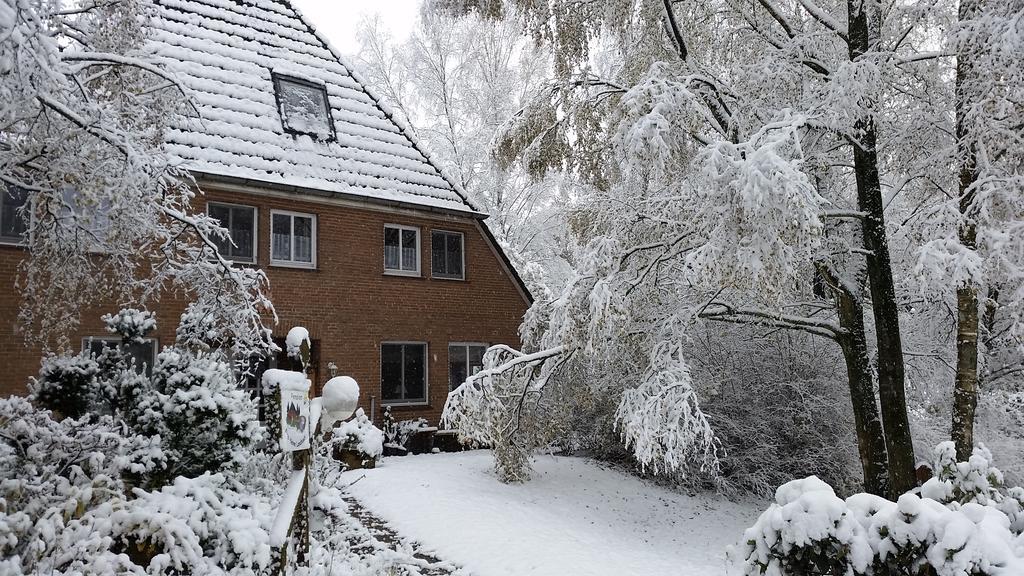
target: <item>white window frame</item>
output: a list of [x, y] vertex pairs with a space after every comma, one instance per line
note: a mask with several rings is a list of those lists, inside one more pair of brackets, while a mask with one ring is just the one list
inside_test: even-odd
[[480, 342], [448, 342], [448, 363], [447, 363], [449, 374], [449, 392], [455, 388], [451, 388], [450, 377], [450, 366], [451, 362], [450, 353], [450, 347], [457, 346], [466, 348], [467, 368], [467, 378], [473, 375], [468, 372], [468, 362], [469, 356], [468, 351], [469, 347], [483, 347], [485, 351], [491, 347], [491, 344]]
[[[230, 257], [221, 254], [226, 259], [241, 264], [249, 264], [254, 265], [258, 263], [258, 256], [259, 208], [255, 206], [237, 203], [216, 201], [216, 200], [207, 201], [207, 209], [206, 207], [207, 216], [210, 216], [209, 210], [211, 205], [222, 206], [232, 208], [247, 208], [253, 210], [253, 224], [252, 261], [234, 260]], [[222, 226], [225, 228], [231, 233], [227, 226]]]
[[[431, 229], [431, 278], [435, 279], [444, 280], [464, 281], [466, 278], [466, 249], [465, 234], [457, 231], [441, 229]], [[461, 243], [461, 276], [444, 275], [438, 276], [433, 269], [433, 233], [435, 232], [460, 236]]]
[[[317, 265], [317, 243], [318, 227], [316, 214], [305, 213], [292, 211], [270, 209], [269, 234], [268, 248], [270, 265], [277, 267], [282, 267], [306, 269], [316, 269]], [[273, 247], [273, 220], [275, 215], [286, 215], [292, 218], [291, 233], [293, 241], [290, 243], [291, 249], [291, 257], [294, 258], [295, 245], [294, 238], [294, 216], [310, 218], [312, 222], [311, 229], [311, 262], [297, 262], [293, 260], [278, 260], [274, 258]]]
[[[25, 247], [27, 246], [29, 238], [27, 234], [18, 240], [12, 236], [4, 236], [0, 233], [0, 245], [10, 246]], [[0, 195], [8, 195], [9, 191], [7, 185], [0, 185]], [[30, 219], [34, 218], [33, 210], [29, 210], [28, 215]], [[32, 197], [26, 198], [26, 203], [32, 203]], [[3, 206], [0, 202], [0, 212], [3, 212]], [[31, 229], [31, 220], [28, 224]]]
[[[123, 339], [118, 337], [102, 336], [86, 336], [82, 338], [81, 352], [85, 352], [89, 350], [89, 344], [92, 342], [97, 342], [112, 343], [116, 345], [122, 344]], [[149, 366], [150, 371], [154, 370], [159, 350], [159, 340], [155, 337], [146, 337], [141, 339], [145, 342], [152, 342], [152, 349], [153, 351]]]
[[[430, 397], [429, 379], [430, 359], [430, 350], [429, 343], [425, 341], [381, 341], [378, 350], [378, 363], [381, 379], [381, 387], [380, 391], [381, 401], [383, 405], [392, 406], [428, 406]], [[386, 400], [383, 396], [383, 345], [422, 345], [424, 352], [424, 396], [423, 400]], [[402, 372], [404, 381], [404, 375], [405, 367], [403, 362]]]
[[[385, 222], [383, 232], [390, 228], [399, 230], [399, 269], [386, 268], [386, 246], [384, 243], [384, 235], [381, 236], [382, 244], [382, 259], [383, 273], [387, 275], [417, 277], [422, 275], [422, 235], [420, 227], [386, 223]], [[401, 231], [414, 231], [416, 235], [416, 246], [415, 250], [416, 258], [416, 266], [415, 270], [405, 270], [401, 269]]]

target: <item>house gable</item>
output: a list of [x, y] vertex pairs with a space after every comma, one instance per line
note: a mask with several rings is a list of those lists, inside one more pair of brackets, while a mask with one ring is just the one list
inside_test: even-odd
[[[310, 196], [338, 198], [377, 205], [447, 213], [482, 220], [487, 217], [429, 158], [408, 131], [367, 88], [356, 72], [291, 4], [284, 0], [153, 0], [155, 9], [149, 23], [153, 34], [146, 50], [154, 60], [176, 75], [191, 95], [199, 117], [178, 117], [166, 136], [166, 150], [201, 182], [236, 186]], [[294, 78], [326, 90], [331, 137], [320, 138], [290, 130], [282, 120], [282, 110], [276, 89], [281, 78]], [[527, 304], [532, 301], [529, 291], [489, 229], [481, 221], [479, 229]]]

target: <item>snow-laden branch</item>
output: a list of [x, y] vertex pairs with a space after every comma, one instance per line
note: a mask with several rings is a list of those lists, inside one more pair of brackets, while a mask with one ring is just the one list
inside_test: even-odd
[[625, 390], [615, 414], [616, 425], [626, 446], [631, 449], [642, 470], [650, 469], [654, 472], [679, 472], [694, 467], [714, 477], [718, 472], [721, 447], [706, 417], [701, 410], [693, 388], [690, 370], [677, 344], [662, 342], [655, 346], [651, 354], [650, 364], [637, 387]]
[[849, 43], [849, 37], [847, 27], [835, 19], [811, 0], [799, 0], [800, 5], [806, 10], [808, 14], [827, 28], [834, 32], [845, 41]]
[[774, 327], [802, 331], [835, 340], [845, 331], [834, 321], [791, 315], [765, 310], [750, 308], [737, 308], [721, 303], [712, 303], [699, 312], [698, 317], [714, 320], [748, 324], [762, 324]]

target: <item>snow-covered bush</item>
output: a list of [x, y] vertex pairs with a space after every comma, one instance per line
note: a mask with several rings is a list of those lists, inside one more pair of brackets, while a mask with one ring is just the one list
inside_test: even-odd
[[233, 368], [220, 351], [197, 351], [180, 346], [168, 347], [159, 353], [150, 377], [138, 371], [126, 349], [127, 345], [142, 338], [156, 326], [151, 313], [126, 308], [117, 314], [103, 316], [109, 331], [122, 336], [122, 345], [106, 348], [97, 356], [87, 350], [73, 356], [53, 356], [45, 360], [39, 376], [31, 385], [33, 401], [64, 415], [107, 415], [131, 433], [159, 439], [164, 456], [164, 466], [139, 479], [149, 486], [159, 486], [179, 475], [194, 477], [206, 472], [216, 472], [228, 463], [243, 457], [244, 449], [260, 439], [262, 432], [256, 416], [256, 406], [247, 393], [237, 387]]
[[934, 475], [921, 486], [921, 496], [935, 500], [950, 508], [955, 508], [973, 503], [996, 508], [1005, 514], [1010, 520], [1010, 529], [1016, 534], [1024, 533], [1024, 488], [1006, 486], [1002, 472], [992, 464], [993, 460], [991, 452], [983, 445], [976, 446], [972, 455], [966, 462], [957, 462], [955, 446], [951, 440], [940, 444], [935, 449], [931, 465]]
[[429, 424], [427, 420], [423, 418], [418, 418], [409, 420], [395, 421], [391, 414], [390, 407], [385, 407], [384, 412], [382, 432], [383, 430], [385, 446], [405, 449], [410, 439], [421, 431], [433, 429]]
[[72, 356], [64, 355], [51, 355], [44, 358], [40, 369], [39, 376], [30, 382], [30, 392], [34, 400], [42, 406], [68, 417], [77, 418], [90, 411], [97, 403], [97, 389], [96, 382], [101, 368], [96, 359], [84, 353]]
[[194, 479], [179, 477], [172, 484], [153, 491], [130, 487], [128, 479], [148, 476], [165, 470], [165, 457], [160, 438], [132, 434], [108, 415], [57, 419], [47, 410], [39, 409], [23, 398], [0, 399], [0, 558], [0, 574], [227, 574], [250, 575], [268, 569], [270, 557], [267, 528], [272, 518], [272, 499], [263, 491], [242, 486], [220, 474], [206, 474]]
[[371, 423], [361, 407], [355, 413], [351, 419], [332, 429], [330, 442], [336, 458], [340, 458], [351, 467], [357, 463], [362, 467], [373, 467], [383, 453], [384, 433]]
[[[229, 574], [254, 574], [269, 567], [271, 558], [268, 529], [273, 513], [271, 504], [265, 499], [231, 490], [223, 474], [205, 474], [193, 479], [179, 477], [171, 484], [151, 493], [135, 488], [132, 500], [107, 502], [83, 518], [83, 524], [93, 520], [99, 530], [109, 530], [108, 537], [113, 540], [112, 552], [124, 552], [148, 573], [176, 573], [208, 571], [212, 569]], [[76, 530], [70, 530], [67, 537], [74, 537]]]
[[[844, 500], [837, 497], [831, 487], [815, 477], [792, 481], [778, 488], [774, 502], [744, 534], [744, 572], [749, 575], [795, 576], [804, 574], [914, 576], [933, 574], [940, 576], [1009, 576], [1024, 573], [1024, 539], [1010, 527], [1017, 520], [1005, 512], [991, 495], [1000, 492], [983, 476], [997, 477], [998, 473], [984, 458], [983, 448], [972, 457], [973, 462], [953, 463], [954, 471], [941, 472], [920, 490], [921, 494], [905, 493], [895, 502], [870, 494], [855, 494]], [[937, 461], [950, 464], [951, 443], [937, 448]]]
[[[38, 409], [22, 397], [0, 399], [0, 556], [7, 560], [0, 567], [14, 574], [40, 572], [63, 571], [66, 564], [89, 559], [69, 556], [67, 530], [76, 529], [82, 546], [103, 544], [96, 536], [82, 532], [83, 519], [91, 510], [112, 500], [123, 499], [125, 486], [121, 476], [146, 474], [163, 465], [163, 455], [158, 439], [128, 435], [109, 417], [55, 420], [49, 410]], [[112, 573], [98, 568], [91, 573]]]
[[236, 386], [231, 366], [219, 353], [193, 352], [185, 349], [168, 347], [159, 354], [153, 372], [151, 393], [140, 399], [137, 418], [143, 431], [151, 435], [160, 435], [167, 460], [164, 478], [170, 479], [180, 475], [190, 477], [219, 470], [224, 466], [244, 456], [245, 449], [262, 438], [262, 430], [256, 417], [256, 405], [247, 393]]

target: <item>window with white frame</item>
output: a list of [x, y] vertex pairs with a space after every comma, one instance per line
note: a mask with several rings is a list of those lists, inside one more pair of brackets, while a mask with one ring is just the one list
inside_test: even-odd
[[464, 279], [464, 262], [463, 233], [435, 230], [431, 232], [432, 277], [447, 279]]
[[106, 349], [119, 348], [133, 360], [133, 366], [137, 373], [144, 373], [149, 377], [152, 373], [152, 369], [155, 363], [157, 352], [157, 340], [153, 338], [147, 338], [139, 342], [124, 343], [120, 338], [98, 337], [88, 337], [83, 339], [83, 351], [87, 350], [97, 357]]
[[29, 195], [27, 191], [21, 188], [11, 186], [7, 186], [0, 194], [3, 198], [0, 202], [0, 242], [7, 243], [22, 243], [26, 238], [28, 226], [27, 215], [24, 208], [28, 201]]
[[334, 132], [327, 92], [324, 85], [289, 76], [274, 74], [273, 79], [278, 103], [284, 129], [289, 132], [308, 135], [319, 140], [333, 140]]
[[412, 275], [420, 275], [420, 251], [419, 228], [389, 224], [384, 226], [384, 269], [386, 273]]
[[315, 215], [282, 211], [271, 211], [271, 264], [285, 266], [313, 268], [316, 262], [316, 219]]
[[384, 402], [390, 404], [412, 404], [427, 403], [427, 343], [407, 342], [387, 342], [381, 344], [381, 395]]
[[449, 370], [449, 386], [451, 391], [462, 384], [466, 379], [480, 371], [483, 367], [483, 357], [488, 345], [479, 343], [450, 343], [448, 348]]
[[211, 202], [207, 206], [208, 215], [218, 221], [222, 227], [228, 230], [231, 239], [219, 238], [213, 239], [220, 254], [226, 259], [246, 263], [256, 263], [257, 211], [255, 207]]

